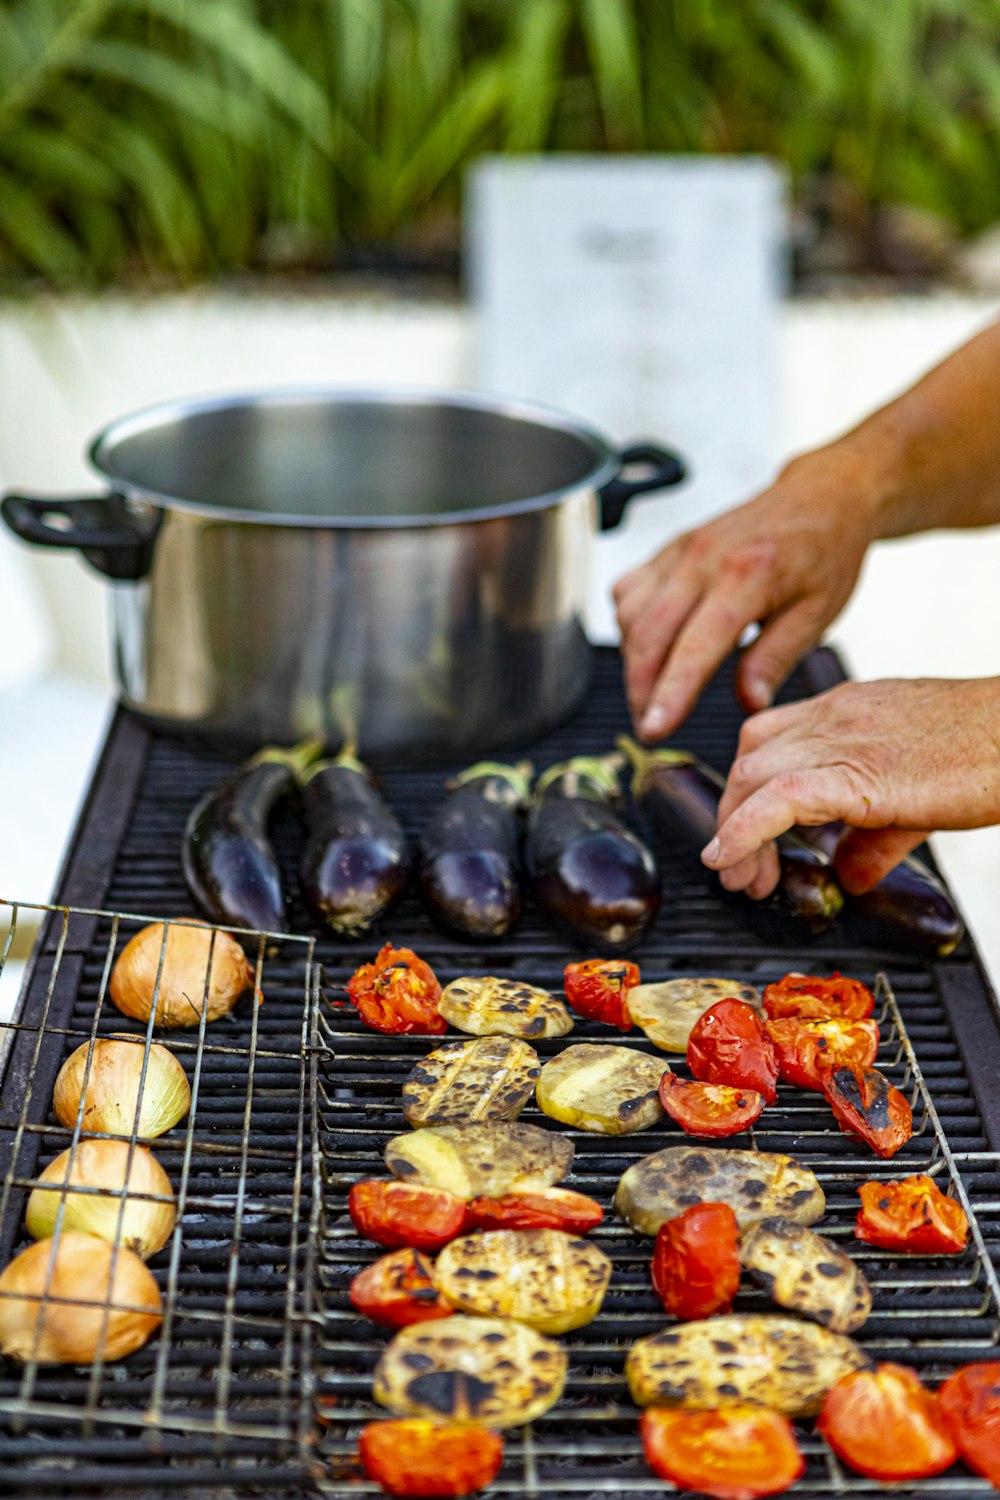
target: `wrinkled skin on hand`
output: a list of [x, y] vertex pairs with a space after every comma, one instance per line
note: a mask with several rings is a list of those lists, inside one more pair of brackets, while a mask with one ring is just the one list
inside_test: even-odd
[[797, 823], [811, 826], [840, 819], [854, 831], [842, 842], [836, 857], [837, 874], [849, 894], [867, 892], [933, 829], [967, 829], [1000, 822], [1000, 677], [969, 680], [898, 680], [842, 684], [816, 697], [756, 714], [745, 722], [719, 811], [718, 834], [701, 856], [727, 888], [763, 898], [778, 880], [778, 860], [771, 840]]

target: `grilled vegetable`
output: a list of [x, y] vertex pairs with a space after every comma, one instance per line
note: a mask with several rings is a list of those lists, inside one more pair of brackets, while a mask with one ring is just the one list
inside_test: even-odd
[[601, 1044], [585, 1043], [567, 1048], [542, 1067], [536, 1086], [537, 1102], [542, 1111], [552, 1118], [583, 1130], [611, 1135], [622, 1135], [648, 1128], [662, 1121], [664, 1114], [657, 1091], [664, 1069], [662, 1062], [627, 1047]]
[[649, 929], [662, 900], [655, 859], [644, 843], [627, 828], [611, 804], [620, 798], [616, 756], [600, 758], [578, 757], [548, 769], [538, 781], [529, 815], [525, 862], [535, 899], [543, 912], [575, 941], [605, 952], [618, 952], [635, 945]]
[[742, 1228], [766, 1217], [781, 1216], [809, 1225], [821, 1218], [825, 1207], [824, 1193], [813, 1173], [788, 1155], [688, 1145], [668, 1148], [640, 1160], [627, 1169], [620, 1179], [614, 1202], [615, 1212], [637, 1232], [654, 1236], [662, 1223], [697, 1203], [722, 1202], [731, 1205]]
[[1000, 1488], [1000, 1362], [979, 1362], [962, 1367], [946, 1379], [938, 1393], [941, 1413], [950, 1434], [957, 1445], [964, 1461], [973, 1471], [987, 1478], [996, 1488]]
[[349, 1295], [352, 1305], [365, 1316], [381, 1326], [396, 1329], [416, 1323], [451, 1316], [452, 1308], [440, 1298], [433, 1281], [431, 1261], [413, 1248], [401, 1248], [379, 1259], [355, 1276], [351, 1283]]
[[888, 1182], [868, 1181], [858, 1189], [862, 1207], [856, 1218], [855, 1235], [860, 1240], [891, 1252], [933, 1255], [962, 1253], [968, 1241], [969, 1223], [961, 1203], [943, 1193], [930, 1176], [916, 1175], [897, 1181]]
[[640, 983], [639, 965], [624, 959], [612, 960], [592, 959], [568, 964], [564, 970], [564, 991], [570, 1006], [579, 1015], [586, 1019], [601, 1021], [626, 1033], [634, 1024], [627, 1005], [627, 994]]
[[417, 883], [426, 910], [446, 928], [465, 936], [485, 938], [503, 935], [517, 922], [521, 906], [519, 870], [520, 810], [527, 802], [532, 768], [527, 762], [514, 766], [483, 762], [466, 769], [451, 785], [450, 793], [433, 814], [420, 839], [417, 863]]
[[409, 948], [398, 949], [387, 943], [382, 947], [373, 963], [360, 965], [347, 984], [348, 997], [368, 1026], [388, 1034], [440, 1034], [446, 1030], [446, 1023], [438, 1011], [441, 987], [432, 969]]
[[291, 750], [266, 747], [200, 800], [188, 818], [182, 845], [182, 861], [185, 880], [200, 909], [211, 919], [259, 931], [286, 931], [287, 923], [280, 868], [267, 833], [269, 819], [278, 802], [296, 791], [300, 775], [322, 750], [322, 740], [308, 740]]
[[409, 880], [410, 866], [406, 838], [398, 821], [376, 789], [365, 766], [347, 750], [334, 759], [315, 763], [302, 778], [302, 807], [307, 836], [300, 868], [303, 891], [311, 910], [337, 934], [354, 936], [364, 933], [399, 900]]
[[463, 1042], [448, 1043], [432, 1051], [416, 1064], [402, 1087], [403, 1117], [414, 1127], [445, 1123], [458, 1123], [488, 1119], [515, 1119], [532, 1096], [541, 1067], [537, 1053], [525, 1042], [507, 1036], [486, 1036]]
[[892, 1157], [912, 1136], [912, 1110], [907, 1100], [879, 1070], [873, 1068], [841, 1067], [824, 1076], [823, 1092], [841, 1129], [847, 1134], [861, 1139], [881, 1158]]
[[467, 1496], [489, 1485], [503, 1466], [503, 1438], [481, 1426], [416, 1419], [400, 1419], [368, 1423], [359, 1433], [358, 1450], [364, 1473], [388, 1494], [408, 1500]]
[[757, 1091], [767, 1104], [775, 1102], [778, 1065], [775, 1050], [756, 1011], [745, 1002], [733, 999], [723, 999], [711, 1007], [692, 1027], [685, 1058], [693, 1075], [698, 1081]]
[[424, 1324], [404, 1329], [393, 1338], [376, 1366], [373, 1392], [376, 1400], [397, 1414], [470, 1422], [480, 1422], [494, 1429], [529, 1424], [549, 1409], [561, 1396], [567, 1369], [567, 1352], [557, 1343], [523, 1324], [482, 1317], [456, 1316], [436, 1324]]
[[638, 985], [628, 992], [627, 1007], [631, 1017], [653, 1043], [663, 1051], [685, 1054], [693, 1025], [718, 1001], [726, 997], [740, 1000], [760, 1010], [760, 994], [753, 986], [729, 979], [707, 978], [701, 979], [680, 978], [663, 982]]
[[937, 1395], [925, 1389], [913, 1370], [891, 1363], [846, 1375], [827, 1395], [816, 1426], [834, 1451], [850, 1467], [867, 1476], [887, 1481], [926, 1478], [940, 1473], [957, 1460], [958, 1452], [948, 1431]]
[[348, 1209], [352, 1222], [360, 1235], [388, 1248], [411, 1247], [423, 1250], [436, 1250], [465, 1230], [467, 1223], [464, 1200], [449, 1192], [426, 1186], [396, 1181], [366, 1180], [353, 1185], [349, 1192]]
[[[897, 947], [906, 952], [939, 957], [949, 956], [962, 940], [965, 930], [962, 918], [942, 882], [917, 855], [907, 856], [868, 893], [847, 897], [846, 910], [860, 923], [863, 933], [879, 944]], [[798, 836], [834, 861], [839, 843], [849, 831], [843, 823], [829, 823], [816, 828], [800, 827], [795, 830]]]
[[707, 1203], [694, 1206], [661, 1225], [657, 1232], [651, 1270], [653, 1286], [666, 1312], [679, 1319], [700, 1319], [728, 1311], [738, 1291], [740, 1278], [739, 1227], [733, 1210], [725, 1203]]
[[559, 1229], [574, 1235], [585, 1234], [600, 1224], [604, 1216], [603, 1209], [595, 1200], [572, 1190], [556, 1187], [530, 1193], [525, 1192], [506, 1194], [498, 1198], [479, 1197], [468, 1201], [467, 1209], [470, 1227], [487, 1231], [498, 1229]]
[[517, 1230], [501, 1229], [485, 1235], [475, 1235], [454, 1241], [440, 1253], [434, 1269], [435, 1284], [446, 1301], [459, 1311], [494, 1317], [509, 1318], [547, 1334], [560, 1334], [590, 1323], [599, 1312], [612, 1271], [612, 1261], [592, 1242], [552, 1229]]
[[[726, 782], [722, 775], [692, 754], [679, 750], [644, 750], [625, 736], [617, 741], [633, 766], [632, 796], [659, 836], [699, 854], [715, 835], [719, 802]], [[724, 892], [716, 877], [701, 867], [716, 888], [737, 906], [746, 923], [768, 940], [796, 943], [825, 931], [840, 912], [844, 898], [828, 857], [791, 832], [776, 840], [781, 872], [778, 888], [764, 901]]]
[[653, 1407], [644, 1412], [639, 1426], [647, 1462], [655, 1474], [683, 1491], [692, 1490], [716, 1500], [756, 1500], [786, 1491], [804, 1472], [805, 1462], [797, 1446], [794, 1432], [786, 1417], [758, 1406], [738, 1405], [715, 1411], [687, 1411]]
[[871, 1311], [872, 1293], [863, 1273], [841, 1249], [812, 1230], [783, 1218], [764, 1219], [748, 1228], [741, 1239], [739, 1261], [777, 1304], [811, 1318], [837, 1333], [850, 1333], [862, 1326]]
[[483, 1122], [426, 1127], [390, 1140], [384, 1154], [387, 1168], [398, 1177], [448, 1191], [463, 1200], [480, 1196], [499, 1197], [507, 1193], [540, 1191], [557, 1184], [570, 1171], [574, 1150], [568, 1138], [532, 1125], [492, 1120]]
[[851, 1020], [868, 1018], [874, 1010], [874, 995], [862, 982], [835, 973], [828, 978], [792, 973], [764, 988], [763, 1007], [768, 1018], [828, 1019]]
[[514, 980], [492, 976], [457, 978], [446, 987], [439, 1002], [439, 1013], [457, 1029], [476, 1035], [507, 1035], [533, 1039], [565, 1035], [574, 1025], [563, 1002], [546, 990]]
[[812, 1324], [780, 1316], [731, 1315], [676, 1325], [636, 1342], [626, 1360], [626, 1376], [636, 1405], [681, 1406], [694, 1409], [721, 1408], [745, 1402], [765, 1406], [792, 1417], [809, 1415], [818, 1410], [827, 1391], [846, 1374], [869, 1365], [868, 1357], [853, 1340]]
[[794, 1016], [765, 1021], [765, 1032], [775, 1048], [780, 1080], [809, 1091], [822, 1092], [825, 1076], [833, 1069], [844, 1066], [869, 1067], [875, 1062], [880, 1041], [879, 1025], [871, 1019], [848, 1021], [838, 1019], [804, 1020]]
[[752, 1090], [682, 1079], [670, 1071], [663, 1075], [659, 1087], [660, 1102], [667, 1113], [687, 1134], [709, 1138], [722, 1138], [741, 1133], [754, 1124], [764, 1110], [764, 1095]]

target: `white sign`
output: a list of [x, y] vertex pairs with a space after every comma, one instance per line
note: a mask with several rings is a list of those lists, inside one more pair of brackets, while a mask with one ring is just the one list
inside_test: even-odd
[[538, 400], [584, 419], [622, 444], [645, 439], [676, 448], [690, 462], [691, 482], [632, 504], [621, 526], [599, 541], [589, 626], [594, 639], [616, 638], [608, 594], [613, 580], [680, 531], [752, 494], [772, 473], [777, 456], [776, 309], [783, 284], [783, 177], [772, 163], [757, 158], [597, 157], [488, 158], [477, 165], [469, 185], [467, 266], [478, 319], [478, 384], [484, 389]]

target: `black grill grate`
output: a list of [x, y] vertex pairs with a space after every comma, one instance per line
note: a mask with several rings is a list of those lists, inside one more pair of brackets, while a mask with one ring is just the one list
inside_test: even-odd
[[[377, 940], [335, 943], [321, 936], [313, 1036], [296, 961], [284, 951], [268, 956], [253, 1088], [247, 1091], [245, 1033], [210, 1058], [212, 1089], [204, 1095], [207, 1153], [192, 1155], [189, 1206], [207, 1214], [206, 1248], [187, 1291], [202, 1282], [203, 1318], [173, 1329], [172, 1421], [149, 1424], [143, 1417], [158, 1344], [105, 1371], [101, 1387], [130, 1415], [114, 1426], [112, 1400], [96, 1423], [67, 1421], [66, 1403], [87, 1388], [87, 1372], [59, 1372], [54, 1414], [17, 1418], [18, 1380], [0, 1363], [0, 1473], [19, 1491], [103, 1492], [268, 1495], [319, 1490], [341, 1498], [374, 1492], [359, 1476], [352, 1457], [358, 1426], [379, 1413], [370, 1400], [370, 1375], [385, 1338], [353, 1313], [346, 1294], [351, 1277], [379, 1252], [356, 1237], [345, 1212], [347, 1188], [362, 1175], [384, 1175], [380, 1151], [403, 1128], [399, 1086], [428, 1040], [376, 1037], [345, 1006], [341, 986]], [[880, 1066], [914, 1098], [919, 1133], [891, 1163], [880, 1163], [836, 1132], [822, 1102], [787, 1088], [753, 1134], [760, 1149], [788, 1151], [816, 1170], [829, 1198], [822, 1231], [850, 1245], [875, 1287], [875, 1311], [861, 1339], [877, 1356], [915, 1365], [933, 1382], [969, 1359], [997, 1357], [999, 1311], [994, 1266], [1000, 1262], [1000, 1156], [989, 1092], [974, 1096], [969, 1077], [992, 1081], [1000, 1065], [1000, 1042], [978, 960], [968, 943], [947, 964], [929, 965], [877, 948], [847, 920], [806, 951], [775, 949], [751, 934], [682, 856], [660, 849], [666, 899], [654, 931], [636, 954], [648, 980], [686, 973], [720, 973], [763, 984], [792, 968], [842, 969], [870, 982], [886, 975]], [[566, 1338], [572, 1368], [565, 1398], [530, 1430], [511, 1434], [498, 1493], [568, 1497], [664, 1493], [642, 1462], [622, 1368], [629, 1343], [663, 1323], [647, 1277], [651, 1244], [610, 1219], [595, 1233], [616, 1263], [602, 1316]], [[120, 715], [59, 892], [60, 899], [182, 917], [195, 915], [180, 872], [179, 841], [189, 807], [233, 763], [227, 757], [152, 735]], [[964, 1186], [983, 1240], [958, 1259], [895, 1261], [852, 1242], [857, 1185], [870, 1176], [905, 1176], [921, 1169]], [[65, 1052], [90, 1033], [108, 929], [75, 917], [64, 948], [52, 1039], [42, 1050], [17, 1180], [64, 1146], [45, 1124], [52, 1077]], [[512, 974], [558, 990], [570, 951], [530, 910], [512, 939], [474, 947], [435, 932], [409, 897], [384, 934], [425, 954], [444, 982], [464, 972]], [[539, 768], [569, 754], [604, 751], [626, 724], [615, 652], [599, 652], [594, 690], [578, 718], [527, 750]], [[213, 1219], [221, 1179], [236, 1183], [245, 1164], [248, 1204], [278, 1204], [257, 1223], [244, 1213], [239, 1276], [253, 1326], [233, 1347], [223, 1423], [215, 1375], [225, 1323], [229, 1203]], [[636, 1158], [682, 1139], [671, 1126], [616, 1140], [574, 1133], [577, 1157], [569, 1184], [609, 1205], [619, 1173]], [[24, 1096], [26, 1040], [37, 1025], [59, 924], [49, 924], [0, 1089], [0, 1148]], [[733, 755], [739, 724], [727, 667], [684, 728], [682, 743], [724, 769]], [[446, 771], [388, 769], [383, 785], [410, 833], [417, 832], [439, 794]], [[801, 1433], [809, 1468], [797, 1494], [876, 1496], [885, 1490], [847, 1475], [805, 1425]], [[989, 1491], [986, 1484], [960, 1470], [893, 1493], [958, 1500]], [[790, 684], [791, 695], [829, 685], [837, 668], [822, 652]], [[15, 1187], [0, 1232], [3, 1257], [19, 1243], [23, 1190]], [[299, 836], [289, 813], [276, 834], [291, 882]], [[300, 1274], [288, 1299], [290, 1243], [296, 1225]], [[764, 1295], [747, 1289], [736, 1310], [768, 1311]], [[303, 1168], [298, 1206], [288, 1196], [295, 1153]], [[243, 1115], [252, 1093], [251, 1148], [243, 1162]], [[572, 1040], [607, 1038], [601, 1028], [579, 1022]], [[313, 1146], [320, 1190], [310, 1198]], [[537, 1049], [547, 1058], [565, 1044], [548, 1041]], [[310, 931], [306, 914], [296, 910], [295, 931]], [[521, 1118], [552, 1126], [532, 1107]], [[117, 1013], [98, 1030], [120, 1029]], [[634, 1032], [623, 1044], [647, 1047]]]

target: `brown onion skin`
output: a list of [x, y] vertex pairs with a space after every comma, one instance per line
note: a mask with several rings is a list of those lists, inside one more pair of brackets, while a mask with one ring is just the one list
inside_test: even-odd
[[[155, 1024], [168, 1029], [199, 1026], [211, 951], [211, 979], [206, 1010], [208, 1022], [228, 1014], [253, 982], [253, 971], [241, 946], [227, 934], [217, 930], [212, 948], [212, 928], [178, 923], [169, 926], [157, 1000]], [[164, 924], [156, 923], [143, 928], [131, 939], [118, 958], [111, 976], [110, 993], [113, 1002], [123, 1014], [145, 1022], [149, 1019], [163, 942]]]
[[[37, 1179], [49, 1186], [33, 1188], [26, 1207], [26, 1229], [36, 1240], [52, 1236], [62, 1203], [62, 1227], [123, 1245], [145, 1260], [158, 1252], [168, 1241], [177, 1218], [170, 1179], [152, 1153], [142, 1146], [122, 1140], [82, 1140], [53, 1159]], [[59, 1191], [68, 1178], [70, 1186], [108, 1189], [107, 1193], [97, 1194]], [[164, 1203], [131, 1195], [148, 1194], [172, 1200]], [[128, 1191], [123, 1212], [118, 1191], [127, 1185]]]
[[167, 1048], [156, 1042], [150, 1046], [138, 1123], [135, 1115], [146, 1039], [119, 1035], [82, 1044], [64, 1061], [56, 1080], [53, 1095], [53, 1111], [58, 1121], [71, 1129], [76, 1125], [88, 1054], [91, 1058], [81, 1125], [83, 1131], [130, 1136], [135, 1128], [138, 1137], [151, 1138], [161, 1135], [182, 1120], [190, 1109], [191, 1090], [183, 1067]]

